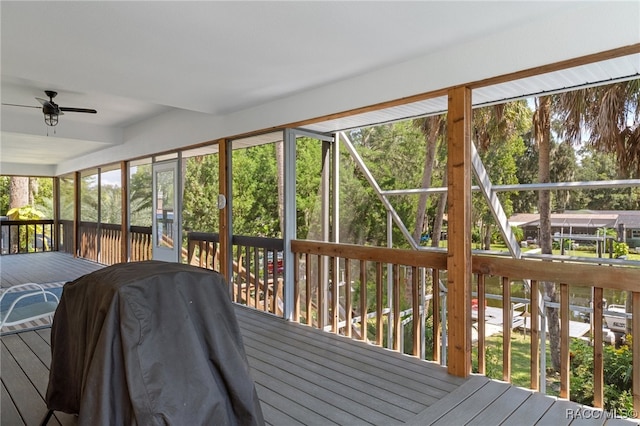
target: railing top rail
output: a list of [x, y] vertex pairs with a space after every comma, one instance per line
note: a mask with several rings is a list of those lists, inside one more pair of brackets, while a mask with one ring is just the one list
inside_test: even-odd
[[214, 242], [219, 243], [220, 240], [219, 233], [196, 232], [189, 231], [187, 235], [188, 241], [197, 241]]
[[[284, 251], [284, 240], [282, 239], [266, 237], [261, 237], [238, 235], [232, 235], [232, 244], [243, 246], [247, 246], [271, 250]], [[197, 241], [214, 242], [219, 243], [220, 240], [219, 233], [197, 232], [188, 232], [188, 241]]]
[[232, 240], [232, 244], [237, 245], [254, 247], [268, 249], [266, 250], [271, 250], [284, 251], [284, 240], [282, 239], [263, 237], [244, 236], [238, 235], [233, 235]]
[[[560, 283], [628, 291], [637, 291], [640, 280], [640, 269], [623, 262], [601, 265], [572, 262], [565, 259], [515, 259], [487, 254], [474, 253], [472, 257], [472, 272], [481, 274], [507, 277], [512, 280], [525, 279]], [[447, 270], [447, 253], [442, 250], [416, 250], [363, 246], [314, 241], [295, 240], [290, 244], [293, 252], [372, 261], [420, 267], [434, 268]]]
[[407, 249], [397, 249], [381, 247], [363, 246], [351, 244], [340, 244], [316, 241], [304, 240], [295, 240], [291, 242], [291, 248], [293, 252], [300, 253], [318, 254], [328, 256], [389, 263], [397, 263], [402, 265], [443, 269], [447, 269], [447, 256], [446, 252], [434, 251], [427, 251]]
[[27, 225], [46, 224], [53, 224], [55, 220], [51, 219], [36, 219], [34, 220], [0, 220], [0, 225], [5, 226]]

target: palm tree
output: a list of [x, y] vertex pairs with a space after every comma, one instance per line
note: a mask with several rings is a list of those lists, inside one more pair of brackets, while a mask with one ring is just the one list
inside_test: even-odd
[[625, 178], [640, 177], [640, 79], [635, 79], [618, 83], [583, 89], [555, 96], [553, 108], [559, 119], [565, 123], [563, 135], [570, 141], [580, 143], [585, 135], [587, 142], [597, 151], [605, 153], [613, 153], [617, 160], [619, 176]]
[[[614, 154], [617, 160], [619, 177], [640, 177], [640, 78], [618, 83], [588, 88], [536, 99], [536, 111], [534, 115], [534, 135], [539, 151], [539, 164], [538, 179], [540, 183], [550, 182], [551, 117], [555, 117], [563, 124], [559, 132], [568, 142], [579, 143], [584, 139], [597, 151]], [[552, 245], [550, 217], [550, 192], [542, 189], [539, 193], [540, 233], [540, 246], [543, 254], [550, 254]], [[551, 345], [552, 365], [555, 371], [560, 371], [559, 321], [557, 309], [548, 308], [546, 313]], [[557, 301], [555, 283], [545, 282], [543, 286], [547, 298], [551, 301]]]
[[[536, 99], [536, 110], [533, 117], [534, 136], [539, 153], [538, 162], [538, 183], [550, 183], [551, 124], [552, 98], [547, 95]], [[552, 254], [551, 224], [550, 216], [551, 210], [551, 195], [549, 190], [540, 190], [538, 196], [538, 207], [540, 219], [539, 243], [542, 254]], [[560, 338], [559, 313], [556, 308], [547, 307], [545, 312], [548, 323], [551, 352], [552, 366], [555, 371], [559, 371], [561, 363], [560, 354]], [[557, 290], [554, 282], [542, 282], [541, 284], [547, 299], [552, 302], [557, 302]]]
[[[438, 145], [444, 135], [446, 124], [446, 115], [436, 115], [414, 120], [414, 125], [418, 127], [425, 136], [427, 153], [426, 153], [421, 185], [422, 188], [430, 188], [431, 186], [433, 172], [436, 162], [436, 156]], [[416, 222], [413, 235], [414, 240], [419, 244], [424, 227], [428, 194], [422, 192], [419, 197], [416, 218]], [[435, 219], [434, 230], [432, 230], [432, 244], [438, 244], [443, 215], [444, 215], [444, 204], [446, 204], [446, 198], [440, 197], [437, 216]], [[437, 240], [435, 230], [436, 226], [438, 229]]]

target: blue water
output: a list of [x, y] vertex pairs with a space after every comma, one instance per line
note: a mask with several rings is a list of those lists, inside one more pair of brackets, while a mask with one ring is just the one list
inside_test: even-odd
[[[9, 309], [11, 305], [16, 299], [22, 295], [32, 292], [34, 290], [27, 290], [25, 291], [18, 291], [9, 293], [4, 296], [0, 305], [0, 311], [4, 312]], [[37, 303], [43, 301], [42, 295], [40, 294], [36, 297], [29, 297], [22, 300], [15, 307], [22, 307], [30, 304]], [[45, 290], [51, 292], [60, 298], [62, 293], [63, 287], [55, 287], [53, 288], [45, 288]], [[55, 300], [52, 296], [48, 295], [48, 301]]]

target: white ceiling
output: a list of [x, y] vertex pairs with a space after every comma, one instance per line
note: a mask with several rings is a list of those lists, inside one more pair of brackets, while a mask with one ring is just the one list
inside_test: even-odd
[[[640, 43], [640, 2], [580, 2], [472, 1], [468, 2], [402, 1], [375, 2], [167, 1], [62, 1], [26, 2], [0, 1], [1, 69], [0, 99], [5, 103], [39, 106], [34, 97], [45, 98], [44, 90], [58, 91], [56, 102], [61, 106], [98, 109], [98, 114], [65, 113], [55, 129], [46, 127], [39, 109], [1, 106], [0, 173], [55, 174], [145, 155], [348, 110], [634, 44]], [[530, 91], [562, 89], [559, 84], [581, 84], [583, 78], [593, 78], [590, 67], [569, 81], [559, 75], [528, 86], [526, 81], [477, 95], [488, 102]], [[416, 115], [413, 107], [406, 111], [399, 107], [376, 117], [360, 115], [358, 120], [317, 123], [319, 130], [334, 130], [389, 119], [401, 114]], [[640, 72], [640, 58], [635, 54], [605, 67], [611, 79]], [[417, 113], [428, 113], [440, 103], [419, 106]]]

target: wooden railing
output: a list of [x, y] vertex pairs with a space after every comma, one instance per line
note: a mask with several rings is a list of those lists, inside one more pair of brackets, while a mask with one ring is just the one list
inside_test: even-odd
[[141, 226], [131, 226], [129, 231], [130, 235], [130, 261], [143, 261], [152, 259], [152, 227], [150, 226], [145, 227]]
[[[121, 225], [117, 224], [98, 224], [94, 222], [80, 222], [79, 256], [97, 262], [107, 265], [111, 265], [122, 261], [122, 238]], [[131, 261], [151, 260], [152, 241], [151, 236], [152, 232], [150, 227], [131, 226], [129, 230], [130, 258]]]
[[[230, 285], [230, 291], [234, 302], [242, 304], [281, 316], [283, 312], [283, 265], [282, 254], [284, 245], [282, 239], [233, 235], [232, 240], [233, 254], [232, 261], [233, 275]], [[187, 259], [190, 264], [210, 269], [219, 270], [218, 252], [219, 234], [215, 233], [189, 232], [188, 237]]]
[[[404, 250], [298, 240], [290, 243], [294, 256], [294, 318], [302, 323], [421, 357], [444, 363], [446, 359], [442, 320], [446, 322], [446, 280], [447, 252]], [[560, 260], [542, 256], [518, 260], [491, 255], [474, 254], [472, 264], [476, 297], [473, 301], [476, 307], [486, 306], [488, 298], [498, 299], [502, 320], [502, 380], [511, 381], [512, 350], [511, 345], [515, 302], [524, 299], [512, 297], [512, 286], [529, 286], [524, 304], [515, 306], [529, 306], [530, 320], [516, 322], [530, 333], [530, 387], [538, 391], [541, 378], [540, 364], [541, 340], [545, 306], [558, 310], [560, 321], [560, 397], [569, 398], [570, 340], [571, 294], [580, 290], [594, 301], [593, 308], [581, 307], [583, 311], [592, 311], [594, 318], [590, 333], [594, 358], [594, 407], [603, 407], [603, 316], [605, 312], [602, 301], [605, 291], [630, 292], [632, 300], [632, 330], [640, 329], [640, 263], [602, 259], [602, 265], [579, 263], [579, 259], [564, 257]], [[486, 374], [485, 309], [477, 309], [478, 339], [477, 343], [478, 373]], [[640, 412], [640, 339], [632, 339], [634, 411]], [[542, 300], [541, 287], [544, 282], [556, 283], [559, 298], [556, 302]], [[487, 293], [488, 280], [498, 284], [499, 295]], [[411, 329], [404, 332], [404, 325], [410, 323]], [[405, 334], [410, 337], [410, 344], [404, 342]], [[467, 312], [474, 312], [470, 305]]]
[[54, 224], [54, 220], [2, 220], [0, 223], [0, 254], [32, 253], [37, 252], [51, 251], [56, 250], [53, 236]]

